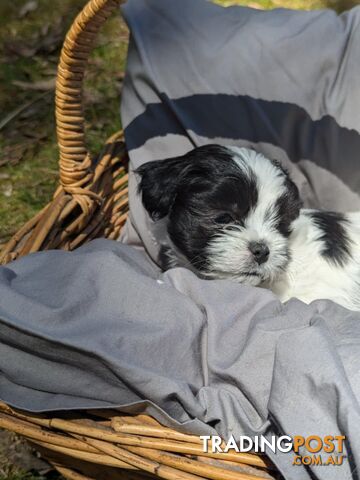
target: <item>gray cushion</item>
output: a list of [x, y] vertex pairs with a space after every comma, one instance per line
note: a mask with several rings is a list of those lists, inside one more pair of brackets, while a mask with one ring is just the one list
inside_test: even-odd
[[[123, 10], [132, 33], [121, 111], [132, 168], [144, 162], [183, 154], [195, 146], [210, 143], [253, 147], [269, 157], [278, 159], [288, 168], [299, 187], [306, 206], [325, 208], [343, 211], [360, 210], [360, 87], [360, 7], [338, 16], [331, 10], [309, 11], [295, 11], [283, 9], [264, 11], [241, 7], [222, 8], [204, 0], [139, 0], [127, 2]], [[158, 247], [152, 223], [148, 219], [136, 194], [136, 180], [130, 175], [130, 199], [132, 224], [126, 232], [134, 242], [136, 232], [153, 258], [157, 259]]]

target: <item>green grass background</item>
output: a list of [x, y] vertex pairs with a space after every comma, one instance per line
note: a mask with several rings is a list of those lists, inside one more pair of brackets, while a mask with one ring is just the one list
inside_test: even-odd
[[[43, 90], [42, 82], [51, 82], [56, 72], [56, 65], [63, 37], [71, 22], [84, 4], [83, 0], [8, 0], [0, 0], [0, 124], [7, 123], [0, 130], [0, 246], [6, 242], [26, 220], [30, 218], [51, 199], [57, 180], [57, 169], [58, 153], [55, 133], [54, 110], [54, 91], [50, 89]], [[119, 16], [114, 15], [107, 23], [99, 37], [98, 44], [91, 57], [86, 77], [85, 99], [87, 140], [91, 152], [97, 153], [105, 139], [120, 128], [119, 103], [122, 78], [125, 63], [128, 33]], [[311, 9], [328, 7], [340, 11], [359, 4], [359, 0], [213, 0], [217, 3], [227, 6], [238, 4], [267, 9], [281, 7]], [[50, 477], [24, 471], [5, 458], [0, 445], [0, 480], [41, 480]], [[21, 113], [16, 113], [18, 107], [37, 99], [40, 95], [44, 95], [42, 99], [36, 101]], [[10, 122], [9, 115], [14, 117]]]

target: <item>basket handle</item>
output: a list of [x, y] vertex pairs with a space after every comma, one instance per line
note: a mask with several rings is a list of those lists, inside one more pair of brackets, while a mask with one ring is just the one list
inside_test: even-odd
[[65, 39], [60, 58], [58, 68], [55, 99], [56, 129], [60, 156], [59, 160], [60, 174], [60, 182], [64, 190], [78, 198], [80, 206], [84, 207], [87, 202], [83, 200], [96, 195], [87, 188], [91, 183], [93, 175], [91, 171], [91, 158], [86, 148], [85, 141], [83, 103], [83, 82], [85, 70], [89, 56], [93, 48], [96, 36], [101, 27], [116, 8], [127, 0], [90, 0], [74, 21]]

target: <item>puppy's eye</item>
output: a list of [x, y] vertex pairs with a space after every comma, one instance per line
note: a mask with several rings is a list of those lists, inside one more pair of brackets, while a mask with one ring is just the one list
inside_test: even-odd
[[231, 214], [227, 213], [222, 213], [224, 214], [221, 214], [216, 217], [215, 218], [215, 223], [221, 224], [225, 225], [226, 224], [232, 223], [234, 220], [233, 216]]

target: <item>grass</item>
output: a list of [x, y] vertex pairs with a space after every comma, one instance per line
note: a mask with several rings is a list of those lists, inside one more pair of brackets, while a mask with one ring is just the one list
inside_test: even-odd
[[[57, 181], [57, 166], [58, 152], [56, 143], [54, 113], [54, 93], [52, 89], [44, 90], [43, 81], [50, 83], [55, 74], [57, 61], [63, 37], [72, 20], [84, 4], [85, 0], [0, 0], [0, 113], [0, 125], [9, 114], [28, 102], [34, 102], [0, 129], [0, 245], [5, 242], [29, 219], [50, 200]], [[91, 57], [85, 83], [86, 128], [88, 145], [91, 152], [96, 153], [101, 147], [105, 139], [121, 127], [119, 113], [119, 96], [127, 49], [127, 30], [117, 15], [108, 21], [100, 35], [99, 42]], [[311, 9], [329, 7], [339, 11], [358, 4], [357, 0], [213, 0], [217, 3], [227, 6], [236, 4], [268, 9], [282, 7]], [[11, 463], [4, 455], [4, 447], [0, 442], [0, 480], [43, 480], [57, 477], [29, 472]], [[31, 12], [31, 5], [37, 7]]]
[[247, 0], [214, 0], [214, 2], [225, 6], [237, 5], [250, 6], [256, 8], [268, 9], [279, 8], [304, 9], [308, 10], [326, 8], [331, 8], [339, 12], [346, 10], [358, 4], [358, 0], [257, 0], [253, 1]]

